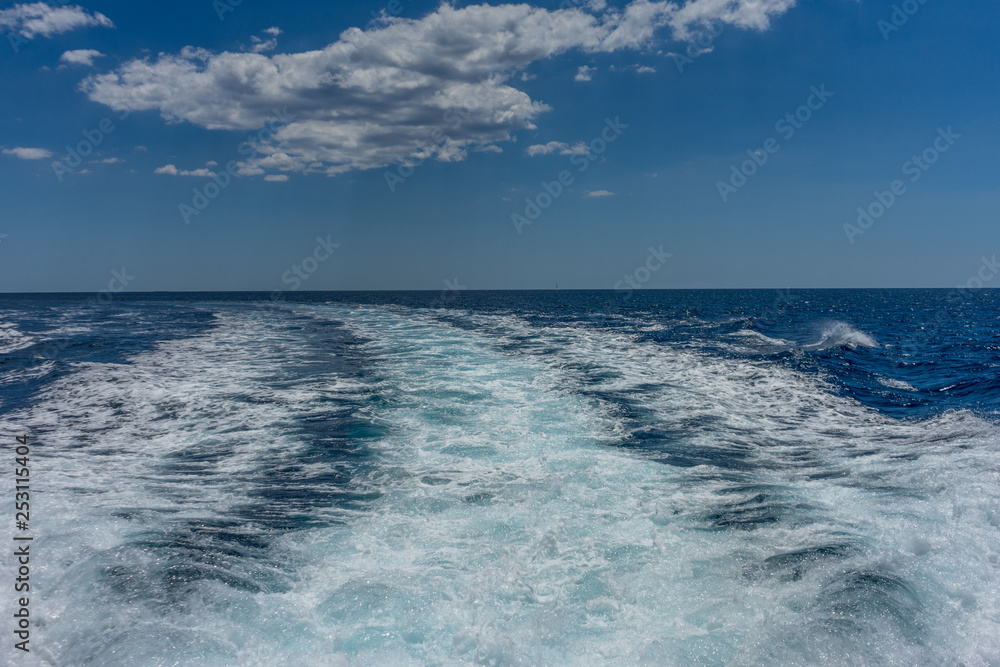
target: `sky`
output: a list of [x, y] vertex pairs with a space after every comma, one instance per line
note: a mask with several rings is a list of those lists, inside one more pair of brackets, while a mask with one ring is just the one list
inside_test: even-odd
[[1000, 5], [991, 0], [584, 0], [502, 4], [393, 0], [311, 3], [258, 0], [179, 0], [168, 4], [105, 0], [84, 4], [0, 2], [0, 292], [208, 290], [571, 289], [947, 287], [1000, 285], [998, 211]]

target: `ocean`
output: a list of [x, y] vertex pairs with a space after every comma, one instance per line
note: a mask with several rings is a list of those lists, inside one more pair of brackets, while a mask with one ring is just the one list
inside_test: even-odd
[[[27, 433], [31, 444], [31, 654], [16, 655], [16, 665], [998, 665], [1000, 654], [1000, 290], [621, 291], [289, 293], [281, 295], [239, 293], [0, 296], [0, 430], [12, 537], [15, 437]], [[4, 642], [14, 642], [14, 560], [2, 559]]]

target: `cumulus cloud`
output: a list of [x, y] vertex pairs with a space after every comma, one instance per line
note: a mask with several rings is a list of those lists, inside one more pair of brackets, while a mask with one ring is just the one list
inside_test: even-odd
[[93, 66], [93, 60], [98, 57], [103, 57], [104, 54], [96, 50], [90, 49], [81, 49], [79, 50], [72, 50], [64, 52], [60, 58], [60, 61], [67, 64], [72, 64], [88, 66]]
[[654, 73], [656, 72], [655, 68], [647, 66], [639, 66], [636, 68], [636, 72], [641, 74], [648, 73]]
[[574, 78], [575, 81], [579, 82], [592, 81], [592, 73], [597, 69], [585, 65], [579, 67], [577, 73]]
[[174, 164], [168, 164], [157, 168], [154, 171], [155, 174], [162, 174], [174, 176], [211, 177], [216, 174], [207, 168], [201, 168], [193, 170], [179, 170]]
[[585, 196], [593, 198], [596, 197], [603, 197], [612, 196], [616, 193], [606, 190], [602, 190], [588, 191]]
[[[242, 174], [321, 172], [333, 175], [354, 169], [380, 168], [407, 158], [463, 161], [470, 150], [481, 150], [514, 139], [518, 130], [535, 129], [534, 121], [551, 107], [515, 87], [526, 67], [534, 62], [573, 50], [591, 54], [648, 47], [660, 26], [678, 35], [713, 18], [757, 28], [795, 0], [690, 0], [683, 8], [670, 1], [634, 0], [621, 10], [596, 1], [566, 9], [550, 10], [525, 4], [479, 5], [458, 8], [445, 4], [421, 19], [383, 17], [369, 30], [350, 28], [324, 49], [298, 53], [263, 53], [269, 40], [257, 40], [248, 52], [214, 52], [192, 47], [151, 59], [132, 60], [113, 72], [90, 77], [80, 85], [91, 99], [118, 110], [157, 110], [169, 122], [189, 122], [211, 130], [260, 130], [281, 111], [282, 122], [253, 142], [258, 155], [241, 163]], [[264, 32], [274, 38], [281, 31], [275, 28]]]
[[276, 175], [277, 174], [273, 174], [265, 176], [264, 180], [271, 182], [284, 182], [289, 180], [289, 176], [284, 174]]
[[100, 26], [105, 27], [114, 27], [113, 23], [104, 15], [97, 12], [92, 13], [80, 6], [76, 5], [57, 7], [41, 2], [17, 4], [8, 9], [0, 10], [0, 29], [31, 39], [37, 36], [47, 37], [81, 28]]
[[546, 144], [538, 144], [530, 146], [525, 150], [528, 156], [546, 155], [556, 153], [563, 155], [584, 155], [589, 152], [589, 148], [585, 142], [578, 142], [571, 146], [567, 143], [555, 141], [551, 141]]
[[2, 153], [6, 155], [11, 155], [23, 160], [29, 160], [46, 159], [52, 157], [52, 152], [42, 148], [36, 148], [17, 147], [9, 149], [3, 149]]

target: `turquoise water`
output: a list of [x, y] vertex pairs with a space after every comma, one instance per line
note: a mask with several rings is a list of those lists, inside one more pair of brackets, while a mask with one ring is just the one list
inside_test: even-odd
[[857, 291], [597, 292], [311, 293], [272, 302], [265, 294], [131, 295], [103, 304], [71, 296], [0, 296], [0, 411], [5, 441], [25, 431], [33, 438], [33, 521], [39, 555], [33, 565], [33, 651], [24, 664], [103, 665], [665, 664], [670, 665], [818, 664], [983, 665], [1000, 663], [1000, 459], [997, 416], [998, 298], [992, 291]]

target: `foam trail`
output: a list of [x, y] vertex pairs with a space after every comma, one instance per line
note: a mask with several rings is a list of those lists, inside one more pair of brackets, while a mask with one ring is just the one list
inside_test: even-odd
[[[292, 585], [295, 555], [276, 544], [274, 538], [298, 526], [325, 525], [345, 520], [376, 495], [362, 468], [340, 453], [358, 448], [365, 438], [355, 399], [362, 385], [348, 374], [334, 373], [327, 353], [304, 344], [292, 330], [336, 340], [335, 333], [309, 331], [281, 313], [221, 315], [211, 335], [168, 342], [123, 364], [82, 363], [74, 374], [52, 383], [29, 413], [11, 415], [9, 421], [31, 432], [36, 443], [33, 469], [42, 492], [33, 498], [34, 523], [47, 557], [32, 565], [40, 613], [28, 664], [158, 664], [168, 660], [183, 664], [238, 664], [238, 646], [254, 641], [277, 641], [272, 624], [253, 621], [258, 597], [275, 600]], [[348, 438], [337, 437], [336, 429], [351, 428]], [[320, 358], [325, 372], [312, 375]]]
[[[653, 501], [655, 525], [697, 527], [717, 531], [702, 555], [698, 587], [677, 600], [684, 619], [705, 618], [692, 601], [734, 592], [749, 606], [743, 611], [721, 602], [723, 621], [711, 620], [700, 626], [714, 636], [712, 655], [725, 655], [727, 638], [739, 664], [768, 660], [862, 664], [911, 663], [944, 664], [954, 655], [971, 664], [993, 664], [1000, 655], [995, 639], [1000, 555], [997, 428], [965, 412], [953, 412], [919, 422], [893, 421], [840, 396], [822, 382], [775, 364], [722, 358], [640, 342], [633, 337], [580, 327], [527, 327], [516, 318], [469, 317], [512, 341], [509, 348], [530, 350], [544, 341], [553, 371], [565, 374], [564, 384], [616, 407], [623, 431], [618, 445], [689, 473], [675, 478], [684, 492]], [[687, 664], [695, 653], [689, 648], [662, 656], [670, 663]], [[727, 637], [727, 629], [746, 639]]]
[[[996, 591], [996, 566], [983, 570], [1000, 546], [988, 517], [997, 505], [995, 428], [966, 414], [951, 414], [921, 425], [893, 422], [832, 394], [822, 383], [779, 368], [680, 352], [583, 327], [528, 327], [511, 318], [469, 317], [492, 337], [439, 328], [419, 316], [362, 310], [344, 318], [375, 340], [396, 399], [386, 417], [399, 430], [386, 442], [401, 471], [379, 514], [322, 543], [331, 556], [321, 568], [332, 580], [313, 599], [343, 642], [336, 645], [361, 664], [377, 664], [400, 651], [421, 661], [456, 659], [483, 664], [572, 664], [591, 661], [672, 664], [836, 660], [842, 655], [854, 664], [935, 663], [950, 655], [998, 655], [991, 635], [996, 603], [976, 590]], [[942, 486], [965, 511], [967, 519], [940, 526], [939, 507], [927, 507], [926, 497]], [[966, 601], [959, 613], [941, 613], [955, 598]], [[937, 471], [935, 483], [924, 482], [928, 469]]]
[[[895, 422], [838, 395], [821, 381], [773, 363], [719, 358], [589, 326], [530, 326], [517, 317], [332, 305], [307, 307], [267, 318], [224, 312], [211, 334], [164, 344], [121, 365], [86, 365], [18, 420], [49, 439], [54, 455], [45, 462], [52, 490], [40, 509], [51, 555], [39, 574], [53, 620], [38, 631], [44, 664], [123, 664], [488, 664], [993, 664], [1000, 660], [1000, 460], [996, 427], [963, 412], [920, 422]], [[365, 434], [365, 448], [349, 457], [316, 458], [315, 433], [301, 429], [319, 419], [349, 433], [342, 444]], [[288, 493], [260, 502], [275, 477]], [[357, 364], [330, 367], [333, 349]], [[300, 504], [294, 512], [278, 512], [290, 498]]]

